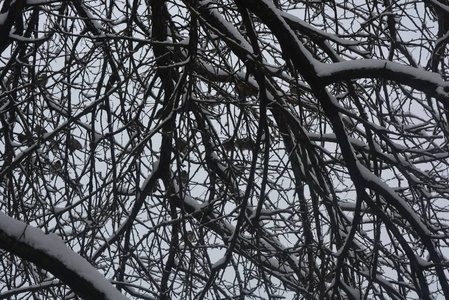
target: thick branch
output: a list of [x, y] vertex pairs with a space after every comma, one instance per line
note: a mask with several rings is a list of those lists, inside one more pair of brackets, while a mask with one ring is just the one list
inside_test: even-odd
[[348, 61], [330, 64], [316, 63], [316, 69], [317, 75], [321, 80], [321, 82], [327, 85], [332, 83], [339, 82], [346, 80], [365, 78], [381, 78], [394, 81], [398, 83], [406, 85], [426, 93], [441, 100], [444, 99], [447, 103], [449, 96], [449, 82], [444, 81], [439, 74], [385, 60], [365, 59], [361, 60]]
[[26, 224], [0, 213], [0, 248], [33, 263], [42, 268], [50, 272], [66, 284], [72, 288], [75, 293], [85, 299], [126, 299], [94, 268], [84, 259], [65, 246], [65, 244], [59, 238], [46, 235], [41, 231]]

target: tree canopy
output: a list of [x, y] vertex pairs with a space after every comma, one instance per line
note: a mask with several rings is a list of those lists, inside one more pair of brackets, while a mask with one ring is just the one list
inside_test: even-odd
[[180, 1], [144, 0], [3, 0], [0, 4], [0, 298], [31, 299], [199, 299], [449, 299], [449, 84], [448, 80], [449, 0], [399, 1], [188, 0]]

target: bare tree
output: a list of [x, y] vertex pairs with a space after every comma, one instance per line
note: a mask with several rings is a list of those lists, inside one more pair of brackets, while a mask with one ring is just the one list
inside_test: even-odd
[[269, 0], [202, 1], [3, 0], [0, 13], [0, 211], [0, 298], [30, 299], [82, 298], [94, 299], [242, 299], [449, 299], [449, 187], [449, 93], [447, 44], [449, 40], [449, 2], [445, 0], [407, 1], [315, 1]]

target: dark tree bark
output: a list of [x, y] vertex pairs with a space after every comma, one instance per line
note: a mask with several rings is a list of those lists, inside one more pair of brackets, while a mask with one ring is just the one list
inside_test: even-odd
[[[0, 16], [0, 212], [0, 298], [66, 298], [76, 293], [81, 298], [104, 299], [125, 296], [131, 299], [382, 299], [449, 299], [448, 268], [448, 121], [449, 111], [447, 1], [280, 1], [261, 0], [211, 1], [18, 1], [3, 1]], [[52, 234], [60, 237], [66, 245], [60, 255], [28, 237], [17, 235], [11, 225], [24, 226], [53, 246]], [[82, 275], [80, 270], [70, 266], [69, 261], [78, 261], [89, 270], [99, 270], [101, 284]]]

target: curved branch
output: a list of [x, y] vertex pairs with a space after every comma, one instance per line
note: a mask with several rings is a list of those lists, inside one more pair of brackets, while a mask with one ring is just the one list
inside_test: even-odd
[[346, 80], [365, 78], [381, 78], [389, 80], [412, 87], [440, 100], [449, 98], [449, 82], [444, 81], [439, 74], [385, 60], [366, 59], [361, 60], [347, 61], [330, 64], [315, 62], [315, 67], [316, 75], [320, 78], [322, 83], [329, 85], [329, 84]]
[[0, 212], [0, 248], [33, 263], [42, 268], [50, 272], [66, 284], [72, 288], [74, 292], [85, 299], [128, 299], [117, 291], [89, 262], [68, 248], [59, 237], [44, 234], [43, 232], [20, 221], [14, 219]]

